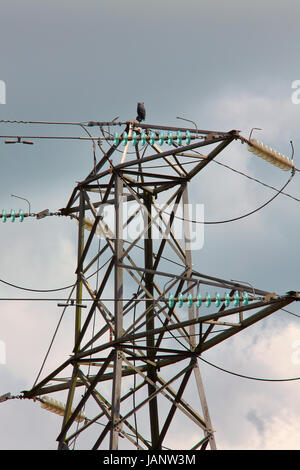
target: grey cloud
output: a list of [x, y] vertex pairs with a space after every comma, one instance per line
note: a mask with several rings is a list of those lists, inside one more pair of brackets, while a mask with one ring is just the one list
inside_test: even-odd
[[263, 420], [257, 416], [257, 411], [254, 409], [250, 409], [247, 414], [246, 416], [249, 421], [254, 425], [260, 435], [263, 435], [265, 431], [265, 424]]

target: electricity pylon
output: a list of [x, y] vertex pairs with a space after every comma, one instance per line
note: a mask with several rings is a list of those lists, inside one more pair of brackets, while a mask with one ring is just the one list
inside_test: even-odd
[[[298, 293], [291, 293], [281, 296], [242, 284], [197, 272], [192, 262], [193, 248], [202, 232], [192, 233], [188, 190], [189, 184], [210, 162], [235, 140], [244, 140], [237, 131], [224, 132], [151, 125], [130, 121], [124, 123], [113, 122], [109, 123], [91, 122], [90, 126], [100, 127], [101, 135], [97, 142], [103, 154], [87, 177], [76, 185], [66, 206], [60, 211], [62, 215], [73, 217], [78, 223], [78, 251], [76, 277], [75, 332], [73, 351], [69, 358], [28, 391], [23, 392], [25, 398], [43, 397], [58, 392], [66, 394], [63, 423], [57, 439], [59, 449], [69, 448], [74, 439], [82, 438], [85, 446], [92, 449], [118, 449], [126, 441], [128, 448], [155, 450], [172, 448], [175, 433], [182, 421], [193, 429], [194, 443], [187, 441], [190, 449], [217, 449], [199, 366], [199, 355], [298, 299]], [[90, 307], [85, 310], [84, 293], [91, 299]], [[112, 126], [120, 126], [121, 132], [111, 132]], [[198, 151], [208, 147], [210, 151], [204, 155]]]

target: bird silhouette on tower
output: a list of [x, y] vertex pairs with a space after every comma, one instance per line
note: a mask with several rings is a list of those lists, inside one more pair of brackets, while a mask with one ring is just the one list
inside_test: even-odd
[[146, 116], [146, 112], [145, 107], [143, 102], [138, 102], [137, 107], [137, 115], [136, 120], [139, 122], [144, 121]]

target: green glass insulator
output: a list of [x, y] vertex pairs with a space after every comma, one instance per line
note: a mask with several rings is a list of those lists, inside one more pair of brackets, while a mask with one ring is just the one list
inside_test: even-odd
[[163, 145], [164, 141], [164, 135], [162, 131], [159, 135], [159, 144], [162, 145]]
[[169, 300], [168, 304], [171, 309], [173, 307], [175, 302], [174, 299], [174, 295], [170, 294], [169, 299]]
[[146, 136], [145, 132], [142, 132], [141, 137], [142, 146], [143, 145], [147, 144], [146, 143]]
[[155, 141], [155, 133], [152, 131], [150, 134], [150, 144], [153, 145], [154, 145]]
[[11, 221], [12, 222], [16, 221], [15, 220], [15, 210], [11, 209], [10, 215]]
[[189, 145], [191, 141], [191, 135], [190, 131], [187, 130], [186, 133], [186, 144]]
[[230, 296], [227, 292], [225, 295], [225, 305], [227, 308], [230, 304], [231, 298], [230, 300]]
[[210, 307], [211, 303], [211, 296], [212, 295], [208, 294], [206, 296], [206, 306], [209, 307]]
[[182, 307], [183, 303], [183, 295], [181, 294], [179, 294], [178, 299], [178, 307]]
[[23, 222], [24, 218], [24, 213], [22, 209], [20, 209], [19, 212], [19, 218], [20, 222]]
[[249, 305], [248, 304], [248, 299], [249, 301], [248, 297], [248, 293], [246, 292], [244, 292], [243, 297], [243, 306]]
[[238, 306], [240, 302], [240, 299], [238, 291], [235, 295], [234, 306]]
[[196, 306], [199, 308], [201, 307], [202, 303], [202, 299], [201, 294], [198, 294], [197, 298], [197, 302]]
[[178, 145], [182, 145], [182, 135], [181, 131], [178, 131], [177, 134], [177, 143]]
[[191, 307], [193, 304], [193, 298], [191, 292], [188, 296], [188, 307]]
[[122, 138], [122, 142], [123, 146], [126, 146], [128, 142], [128, 135], [126, 131], [124, 131]]
[[5, 222], [7, 221], [7, 212], [4, 208], [2, 211], [2, 221]]
[[215, 304], [217, 307], [220, 306], [221, 302], [220, 294], [218, 294], [220, 293], [216, 294], [216, 299]]
[[116, 132], [114, 135], [114, 145], [118, 145], [119, 143], [119, 134]]
[[133, 132], [132, 137], [132, 144], [134, 147], [137, 143], [137, 136], [136, 132]]
[[170, 132], [168, 134], [168, 145], [172, 145], [173, 143], [173, 134], [174, 133]]

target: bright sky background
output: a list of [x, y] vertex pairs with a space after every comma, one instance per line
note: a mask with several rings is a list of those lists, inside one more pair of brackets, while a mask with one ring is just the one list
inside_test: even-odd
[[[63, 0], [41, 1], [2, 0], [0, 14], [0, 79], [6, 83], [6, 104], [0, 104], [0, 120], [83, 121], [108, 121], [118, 116], [123, 121], [136, 118], [136, 101], [145, 101], [148, 123], [179, 126], [178, 115], [196, 121], [198, 128], [227, 131], [238, 128], [246, 138], [253, 127], [263, 128], [254, 135], [287, 156], [291, 156], [291, 139], [295, 149], [295, 165], [300, 168], [300, 105], [292, 102], [292, 82], [299, 79], [300, 2], [243, 1], [153, 0], [149, 2], [142, 0]], [[205, 246], [194, 254], [195, 268], [201, 272], [227, 279], [246, 281], [259, 288], [280, 293], [299, 289], [299, 202], [282, 195], [264, 209], [251, 217], [230, 224], [205, 226]], [[231, 376], [204, 364], [201, 369], [218, 449], [299, 449], [300, 435], [299, 381], [281, 383], [253, 381]], [[89, 173], [92, 167], [91, 145], [81, 142], [39, 141], [34, 146], [0, 144], [0, 210], [27, 206], [10, 195], [15, 194], [29, 199], [34, 213], [47, 208], [54, 212], [65, 205], [76, 183]], [[73, 283], [76, 259], [76, 227], [72, 221], [54, 218], [1, 224], [1, 256], [0, 279], [29, 288], [51, 289]], [[279, 379], [300, 376], [300, 318], [279, 312], [210, 351], [203, 357], [226, 369], [250, 376]], [[51, 304], [1, 301], [0, 317], [1, 327], [0, 340], [6, 344], [6, 364], [0, 364], [0, 393], [17, 394], [33, 385], [61, 312]], [[212, 163], [191, 187], [191, 202], [205, 204], [205, 216], [209, 221], [235, 217], [258, 207], [270, 198], [274, 192]], [[0, 405], [0, 449], [55, 449], [61, 418], [41, 410], [38, 404], [26, 401], [11, 400]], [[221, 160], [279, 189], [287, 180], [289, 175], [248, 153], [245, 146], [234, 143]], [[43, 133], [84, 135], [82, 130], [22, 126], [1, 123], [0, 135], [17, 134], [35, 135]], [[57, 356], [49, 358], [48, 370], [52, 370], [59, 356], [63, 360], [72, 347], [73, 323], [70, 313], [65, 322], [70, 334], [58, 337], [56, 346]], [[0, 283], [0, 298], [28, 295]], [[300, 199], [298, 173], [285, 191]], [[174, 436], [174, 449], [187, 437], [184, 425]], [[290, 309], [300, 315], [296, 305]]]

